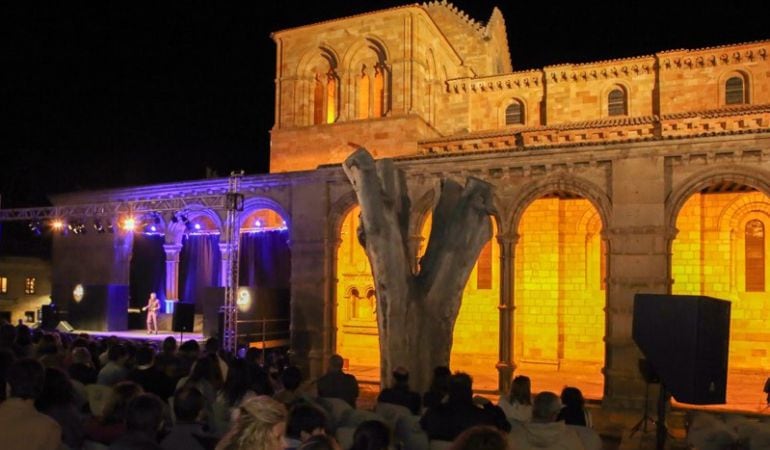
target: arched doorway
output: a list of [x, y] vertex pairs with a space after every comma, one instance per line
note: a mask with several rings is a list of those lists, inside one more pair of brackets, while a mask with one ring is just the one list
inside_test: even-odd
[[[500, 274], [499, 263], [500, 259], [499, 248], [495, 239], [497, 232], [496, 222], [492, 220], [493, 229], [492, 238], [483, 248], [463, 291], [462, 303], [454, 327], [452, 348], [450, 356], [450, 367], [452, 371], [463, 371], [473, 376], [475, 390], [496, 390], [498, 385], [498, 373], [496, 367], [499, 357], [499, 298]], [[426, 250], [432, 224], [432, 214], [428, 213], [421, 228], [421, 240], [418, 252], [418, 258], [422, 256]]]
[[238, 337], [252, 346], [266, 349], [289, 346], [291, 257], [289, 243], [289, 232], [286, 219], [273, 209], [256, 207], [246, 211], [240, 220], [239, 227], [240, 237], [239, 244], [238, 305], [239, 309], [238, 322]]
[[358, 241], [357, 230], [359, 225], [360, 206], [354, 206], [345, 216], [340, 229], [340, 241], [336, 258], [337, 277], [336, 292], [336, 350], [348, 363], [349, 369], [362, 381], [380, 381], [380, 357], [376, 311], [376, 302], [373, 279], [369, 262], [364, 249]]
[[769, 274], [767, 255], [770, 250], [767, 233], [770, 222], [770, 197], [754, 188], [743, 184], [720, 180], [710, 184], [688, 197], [676, 215], [677, 236], [672, 243], [671, 270], [673, 281], [672, 294], [705, 295], [731, 301], [731, 318], [727, 392], [727, 403], [731, 409], [756, 410], [766, 407], [765, 395], [762, 391], [767, 375], [766, 369], [770, 363], [770, 332], [766, 329], [770, 317], [770, 303], [767, 299]]
[[604, 308], [606, 303], [606, 249], [601, 234], [603, 226], [600, 214], [590, 200], [568, 191], [556, 191], [540, 197], [527, 206], [518, 223], [518, 240], [515, 252], [514, 305], [514, 361], [517, 367], [516, 373], [530, 376], [534, 391], [547, 390], [558, 392], [566, 385], [578, 387], [588, 398], [601, 398], [603, 394], [603, 381], [605, 318]]

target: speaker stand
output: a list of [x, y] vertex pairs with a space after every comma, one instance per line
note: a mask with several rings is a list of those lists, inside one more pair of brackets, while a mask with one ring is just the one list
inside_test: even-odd
[[652, 425], [656, 425], [655, 421], [649, 413], [649, 391], [650, 383], [646, 381], [645, 384], [645, 392], [644, 409], [642, 418], [631, 428], [631, 432], [629, 437], [632, 438], [636, 433], [640, 431], [645, 435], [648, 431], [648, 424]]
[[665, 446], [666, 440], [669, 435], [666, 423], [667, 407], [670, 402], [671, 394], [668, 392], [663, 383], [661, 383], [660, 392], [658, 400], [657, 411], [658, 417], [656, 425], [656, 450], [664, 450]]

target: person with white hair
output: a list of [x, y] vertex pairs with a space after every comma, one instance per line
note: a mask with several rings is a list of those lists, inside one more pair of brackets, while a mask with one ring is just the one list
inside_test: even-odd
[[532, 407], [532, 420], [528, 423], [515, 423], [509, 436], [511, 447], [520, 450], [536, 449], [541, 450], [585, 450], [584, 446], [576, 431], [561, 421], [556, 421], [562, 406], [559, 396], [554, 393], [545, 391], [540, 393], [535, 396]]

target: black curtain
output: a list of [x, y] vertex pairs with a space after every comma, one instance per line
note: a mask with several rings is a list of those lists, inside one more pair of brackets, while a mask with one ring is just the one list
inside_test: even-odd
[[245, 233], [241, 234], [240, 252], [239, 285], [256, 288], [279, 289], [289, 289], [291, 264], [290, 259], [290, 252], [288, 242], [288, 230], [272, 230], [263, 232]]
[[197, 313], [201, 313], [206, 288], [212, 286], [219, 286], [221, 259], [221, 253], [219, 247], [219, 235], [211, 234], [184, 235], [183, 242], [183, 247], [180, 254], [179, 271], [179, 288], [180, 302], [195, 303]]
[[162, 302], [165, 298], [166, 264], [165, 252], [163, 246], [165, 237], [161, 235], [148, 235], [136, 233], [134, 238], [130, 268], [130, 300], [129, 305], [134, 308], [143, 307], [146, 303], [150, 293], [154, 292]]

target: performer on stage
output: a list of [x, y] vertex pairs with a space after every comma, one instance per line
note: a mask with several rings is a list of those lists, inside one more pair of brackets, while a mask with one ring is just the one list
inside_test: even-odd
[[158, 334], [157, 323], [157, 312], [160, 308], [160, 301], [156, 296], [156, 292], [151, 292], [148, 302], [146, 306], [142, 308], [142, 311], [147, 310], [147, 320], [146, 318], [147, 332], [149, 334]]

